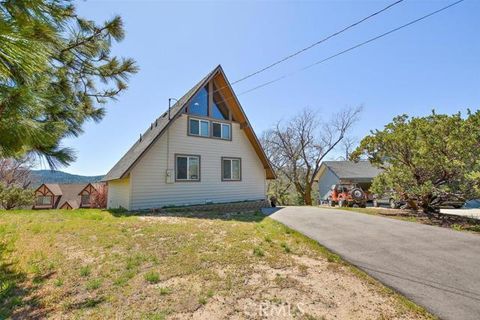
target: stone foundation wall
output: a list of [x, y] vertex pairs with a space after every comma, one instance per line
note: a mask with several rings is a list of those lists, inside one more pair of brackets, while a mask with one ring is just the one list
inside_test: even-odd
[[156, 209], [152, 210], [154, 212], [164, 213], [181, 212], [207, 212], [212, 211], [226, 213], [238, 212], [255, 211], [262, 209], [260, 208], [270, 207], [268, 201], [264, 200], [259, 200], [257, 201], [251, 201], [228, 203], [218, 203], [201, 205], [197, 205], [177, 207], [172, 207]]

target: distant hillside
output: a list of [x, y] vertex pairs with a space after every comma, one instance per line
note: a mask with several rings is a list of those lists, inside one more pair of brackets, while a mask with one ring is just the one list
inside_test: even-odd
[[54, 170], [32, 170], [33, 182], [34, 186], [38, 186], [44, 183], [61, 183], [65, 184], [74, 183], [88, 183], [97, 182], [101, 180], [104, 176], [103, 175], [95, 176], [88, 176], [76, 175]]

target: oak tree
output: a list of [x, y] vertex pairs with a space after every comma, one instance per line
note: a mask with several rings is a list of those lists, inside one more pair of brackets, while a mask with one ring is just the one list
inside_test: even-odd
[[424, 117], [411, 117], [404, 115], [396, 117], [381, 130], [374, 131], [363, 139], [351, 157], [354, 161], [364, 156], [374, 165], [384, 170], [381, 174], [374, 179], [371, 191], [380, 194], [393, 192], [409, 201], [414, 207], [417, 203], [426, 213], [433, 213], [444, 201], [473, 199], [480, 196], [480, 111], [473, 113], [469, 111], [464, 118], [460, 113], [449, 115], [433, 113]]

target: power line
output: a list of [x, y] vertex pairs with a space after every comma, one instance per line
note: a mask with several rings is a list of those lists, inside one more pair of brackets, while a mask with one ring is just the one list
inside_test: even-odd
[[448, 9], [466, 0], [459, 0], [455, 2], [450, 4], [430, 13], [391, 30], [360, 43], [347, 49], [341, 51], [324, 59], [318, 61], [297, 70], [283, 75], [279, 77], [264, 83], [242, 92], [238, 95], [242, 95], [251, 92], [279, 81], [293, 75], [311, 68], [315, 66], [328, 61], [339, 56], [377, 40], [395, 32], [414, 24], [428, 18], [432, 16]]
[[[230, 85], [234, 85], [240, 82], [252, 77], [269, 69], [302, 53], [338, 35], [354, 27], [375, 16], [404, 1], [405, 0], [398, 0], [393, 3], [387, 6], [380, 10], [375, 12], [352, 24], [324, 38], [304, 48], [281, 59], [273, 63], [242, 78], [230, 83]], [[216, 89], [211, 92], [208, 92], [208, 95], [212, 95], [217, 92], [221, 91], [223, 89], [229, 86], [225, 86]]]
[[324, 38], [306, 47], [295, 52], [264, 67], [263, 68], [245, 76], [231, 83], [233, 85], [240, 82], [252, 77], [269, 69], [294, 57], [332, 38], [350, 29], [383, 12], [400, 3], [405, 0], [398, 0], [393, 3], [387, 6], [380, 10], [375, 12], [352, 24]]

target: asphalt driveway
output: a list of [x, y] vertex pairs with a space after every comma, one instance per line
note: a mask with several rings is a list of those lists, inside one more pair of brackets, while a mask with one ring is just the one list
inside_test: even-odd
[[452, 230], [348, 211], [310, 207], [286, 207], [275, 212], [270, 217], [281, 222], [315, 240], [382, 282], [398, 291], [443, 319], [480, 319], [480, 236]]

